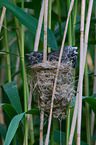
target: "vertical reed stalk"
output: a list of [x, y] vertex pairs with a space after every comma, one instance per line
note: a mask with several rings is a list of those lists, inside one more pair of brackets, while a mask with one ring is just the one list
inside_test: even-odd
[[[51, 29], [51, 9], [52, 5], [51, 7], [52, 3], [52, 0], [49, 0], [48, 3], [48, 28]], [[53, 118], [52, 121], [50, 133], [50, 145], [54, 145], [54, 131], [53, 122]], [[52, 52], [51, 51], [51, 48], [49, 46], [48, 48], [48, 53]]]
[[[67, 109], [67, 116], [66, 123], [67, 121], [66, 125], [67, 123], [66, 128], [66, 145], [68, 145], [69, 136], [70, 132], [70, 103]], [[68, 45], [72, 46], [72, 32], [71, 19], [71, 14], [70, 14], [68, 28]], [[67, 0], [67, 4], [68, 10], [69, 12], [70, 4], [70, 0]]]
[[37, 30], [36, 34], [34, 47], [34, 51], [38, 51], [38, 47], [39, 43], [41, 30], [43, 21], [44, 9], [44, 0], [42, 1], [42, 5], [39, 18]]
[[[86, 56], [87, 49], [88, 39], [89, 29], [91, 16], [93, 1], [94, 0], [90, 0], [89, 4], [89, 8], [88, 11], [86, 25], [85, 34], [86, 38], [85, 36], [84, 50], [84, 54], [83, 57], [84, 55], [83, 59], [84, 57], [83, 61], [83, 65], [84, 63], [83, 68], [83, 73], [84, 75], [84, 71]], [[75, 105], [73, 117], [71, 128], [71, 131], [69, 141], [69, 145], [72, 145], [73, 138], [75, 126], [76, 124], [77, 113], [78, 107], [78, 93], [80, 86], [79, 87], [80, 83], [78, 82], [77, 92]], [[78, 141], [80, 141], [80, 137], [79, 135]], [[80, 79], [79, 80], [80, 82]]]
[[68, 145], [72, 145], [73, 137], [76, 124], [77, 115], [78, 111], [78, 94], [79, 82], [78, 83], [77, 91], [75, 104], [74, 111], [72, 121], [70, 134], [69, 141]]
[[[93, 135], [94, 128], [95, 118], [95, 114], [92, 109], [91, 114], [91, 138]], [[94, 62], [94, 74], [96, 74], [96, 44], [95, 46], [95, 52], [94, 59], [95, 57]], [[94, 77], [93, 91], [93, 95], [94, 94], [96, 93], [96, 77]], [[95, 19], [96, 17], [96, 0], [95, 2]], [[95, 25], [95, 40], [96, 38], [96, 23]]]
[[[87, 139], [87, 143], [90, 145], [91, 145], [91, 131], [90, 118], [90, 113], [89, 106], [87, 102], [85, 102], [86, 112], [86, 129]], [[89, 96], [89, 85], [88, 72], [88, 68], [87, 59], [86, 57], [85, 70], [85, 96]]]
[[48, 17], [49, 22], [48, 20], [48, 26], [50, 30], [51, 28], [51, 5], [52, 1], [51, 3], [52, 0], [49, 0], [48, 3], [48, 9], [49, 7], [48, 12], [49, 16], [48, 14], [49, 18]]
[[[21, 53], [22, 53], [22, 50], [21, 50], [20, 30], [18, 30], [20, 27], [18, 19], [16, 17], [14, 17], [14, 20], [15, 20], [15, 26], [16, 26], [16, 28], [18, 28], [16, 31], [16, 35], [17, 35], [17, 44], [18, 44], [18, 50], [20, 55], [22, 55]], [[25, 77], [26, 78], [25, 82], [26, 82], [26, 97], [27, 99], [26, 99], [28, 101], [29, 98], [29, 88], [28, 89], [27, 78]], [[18, 61], [19, 61], [19, 59], [17, 61], [18, 66], [16, 68], [17, 71], [19, 67], [19, 62]], [[16, 0], [12, 0], [13, 3], [16, 5]], [[32, 138], [32, 139], [34, 138], [34, 134], [31, 134], [31, 137], [30, 138]], [[23, 64], [21, 59], [21, 64], [23, 68]], [[25, 71], [25, 68], [24, 68], [25, 76], [26, 76], [26, 71]], [[17, 80], [17, 76], [15, 77], [15, 80]], [[31, 125], [30, 126], [29, 125], [27, 129], [32, 126]], [[32, 108], [30, 107], [29, 110]], [[25, 66], [24, 67], [25, 67]], [[30, 123], [31, 124], [31, 123]], [[31, 129], [30, 129], [31, 130]]]
[[[85, 32], [85, 37], [86, 35], [84, 45], [85, 50], [84, 48], [84, 52], [83, 59], [84, 57], [83, 62], [83, 72], [84, 74], [84, 70], [86, 58], [87, 48], [88, 40], [89, 32], [90, 22], [92, 10], [93, 2], [93, 0], [90, 0], [89, 2], [89, 6], [88, 11], [87, 18]], [[80, 123], [79, 125], [79, 130], [77, 127], [78, 131], [77, 129], [78, 132], [77, 132], [77, 136], [78, 134], [79, 136], [77, 140], [77, 145], [79, 140], [79, 145], [80, 143], [80, 134], [79, 134], [78, 133], [81, 133], [80, 132]], [[78, 121], [80, 118], [79, 117], [79, 113], [78, 116]]]
[[[84, 48], [84, 62], [83, 63], [85, 68], [86, 55], [87, 51], [88, 40], [89, 32], [90, 23], [92, 10], [93, 2], [93, 0], [90, 0], [89, 3], [89, 5], [88, 10], [86, 23], [85, 34], [86, 38], [85, 36], [84, 46], [85, 50]], [[84, 67], [83, 70], [84, 72]]]
[[[4, 32], [5, 36], [5, 44], [6, 52], [9, 52], [9, 48], [8, 39], [8, 35], [6, 27], [7, 29], [7, 26], [6, 13], [5, 11], [4, 24], [4, 25], [6, 28], [4, 29], [5, 33]], [[10, 54], [7, 54], [6, 58], [7, 68], [8, 66], [7, 70], [8, 82], [9, 84], [11, 81], [11, 67], [10, 58]], [[16, 136], [14, 136], [13, 140], [13, 144], [16, 145]]]
[[[19, 28], [20, 28], [19, 22], [18, 19], [14, 16], [14, 20], [15, 20], [15, 26], [16, 26], [16, 28], [18, 28], [18, 29], [16, 29], [16, 35], [17, 35], [17, 46], [18, 46], [18, 50], [17, 50], [17, 53], [21, 54], [20, 50], [21, 50], [21, 42], [20, 42], [20, 29]], [[20, 58], [19, 57], [17, 58], [16, 69], [15, 69], [15, 72], [17, 72], [19, 68], [19, 65], [20, 65]], [[17, 81], [18, 78], [18, 75], [15, 76], [14, 80], [16, 80]], [[16, 5], [16, 0], [12, 0], [13, 3]], [[18, 30], [19, 29], [19, 30]]]
[[3, 22], [6, 10], [6, 9], [7, 8], [3, 7], [2, 13], [0, 21], [0, 33], [1, 31]]
[[[85, 42], [84, 45], [85, 43], [84, 47], [85, 45], [84, 57], [85, 59], [87, 51], [88, 40], [89, 32], [90, 22], [92, 10], [93, 2], [93, 0], [90, 0], [89, 2], [89, 6], [88, 11], [86, 24], [85, 35], [86, 36], [85, 38]], [[85, 61], [84, 59], [84, 63], [85, 65]]]
[[48, 8], [48, 0], [45, 0], [44, 3], [44, 43], [43, 56], [43, 61], [47, 61], [47, 22]]
[[[20, 31], [18, 30], [20, 26], [19, 23], [18, 19], [14, 16], [15, 24], [16, 28], [18, 28], [16, 31], [17, 39], [18, 49], [20, 55], [21, 53], [21, 48], [20, 35]], [[13, 4], [17, 5], [16, 4], [16, 0], [12, 0]]]
[[[7, 68], [8, 66], [7, 70], [8, 82], [8, 83], [11, 82], [11, 69], [10, 58], [10, 54], [7, 54], [6, 58]], [[6, 28], [4, 29], [5, 33], [4, 32], [5, 36], [5, 42], [6, 52], [9, 52], [8, 37], [7, 29], [6, 30], [7, 27], [6, 12], [5, 14], [4, 21], [4, 25]]]
[[[43, 145], [43, 128], [44, 116], [44, 110], [45, 109], [41, 108], [40, 119], [40, 145]], [[42, 103], [43, 103], [43, 102], [42, 101]]]
[[[80, 83], [81, 84], [83, 80], [81, 79], [82, 75], [81, 77], [82, 73], [82, 64], [84, 63], [81, 63], [82, 62], [83, 59], [82, 54], [83, 56], [83, 51], [81, 48], [80, 54], [82, 58], [79, 59], [82, 61], [80, 62], [81, 64], [80, 67], [79, 80], [77, 90], [77, 92], [75, 104], [73, 116], [71, 128], [69, 140], [69, 145], [72, 145], [73, 137], [76, 124], [77, 114], [79, 106], [78, 108], [78, 101], [79, 94], [80, 88], [81, 89], [81, 90], [82, 92], [82, 88], [81, 88], [80, 87]], [[84, 1], [86, 0], [82, 1], [82, 5], [81, 8], [82, 6], [81, 15], [81, 38], [80, 43], [81, 41], [80, 46], [82, 46], [83, 49], [83, 37], [84, 23], [84, 18], [85, 4], [83, 4], [83, 2], [86, 2]]]
[[[25, 70], [24, 57], [24, 27], [22, 23], [21, 28], [21, 56], [22, 70], [23, 84], [24, 98], [24, 111], [27, 111], [27, 103], [26, 90], [26, 77]], [[28, 145], [28, 137], [27, 124], [27, 117], [25, 114], [25, 145]], [[24, 0], [22, 0], [21, 7], [23, 11], [24, 9]]]
[[59, 58], [58, 65], [56, 73], [56, 75], [54, 83], [53, 91], [51, 103], [50, 112], [48, 126], [46, 138], [45, 143], [45, 145], [48, 145], [49, 139], [50, 130], [51, 124], [52, 114], [53, 104], [55, 91], [56, 87], [57, 79], [59, 71], [60, 64], [63, 50], [66, 36], [68, 26], [69, 18], [70, 15], [73, 7], [74, 1], [75, 0], [71, 0], [70, 8], [68, 14], [67, 20], [66, 23], [65, 30], [62, 43], [60, 54]]
[[[86, 58], [87, 48], [88, 42], [89, 30], [91, 17], [92, 9], [93, 4], [93, 0], [90, 0], [89, 2], [89, 6], [88, 11], [86, 24], [85, 35], [86, 36], [85, 39], [85, 44], [84, 42], [85, 46], [84, 44], [85, 48], [84, 46], [85, 49], [84, 54], [84, 58]], [[84, 63], [85, 65], [85, 61], [84, 59]]]
[[56, 0], [58, 12], [58, 16], [59, 24], [59, 28], [61, 39], [63, 38], [62, 33], [62, 29], [61, 20], [60, 7], [60, 1], [58, 0]]
[[80, 29], [81, 33], [80, 36], [81, 34], [80, 39], [80, 64], [79, 71], [80, 69], [79, 74], [79, 85], [80, 83], [79, 87], [79, 91], [78, 106], [78, 112], [77, 127], [77, 145], [80, 145], [80, 141], [81, 129], [81, 119], [82, 105], [82, 92], [83, 78], [83, 64], [84, 58], [83, 57], [83, 53], [84, 39], [83, 40], [84, 36], [84, 24], [85, 10], [85, 0], [82, 0], [81, 9], [81, 31]]
[[50, 145], [54, 145], [54, 126], [53, 121], [54, 121], [52, 116], [52, 120], [50, 132]]
[[[93, 137], [94, 126], [95, 122], [95, 114], [92, 109], [91, 114], [91, 137]], [[95, 56], [94, 65], [94, 75], [96, 75], [96, 44], [95, 46], [95, 53], [94, 58]], [[96, 77], [94, 77], [93, 91], [93, 95], [94, 94], [96, 93]], [[96, 32], [95, 31], [95, 33], [96, 33]]]
[[67, 121], [66, 125], [67, 123], [66, 128], [66, 145], [68, 145], [69, 136], [70, 130], [70, 103], [67, 109]]
[[[72, 46], [72, 33], [71, 20], [71, 15], [70, 15], [68, 27], [68, 45]], [[67, 0], [67, 4], [68, 10], [69, 12], [70, 4], [70, 0]]]
[[[33, 145], [34, 143], [34, 134], [33, 131], [34, 133], [33, 124], [33, 118], [31, 114], [31, 118], [29, 113], [27, 116], [27, 131], [28, 129], [30, 133], [31, 131], [30, 136], [30, 144]], [[30, 93], [29, 97], [28, 110], [31, 110], [31, 106], [32, 98], [32, 94], [33, 90], [32, 89], [34, 88], [30, 87]]]
[[73, 13], [74, 11], [73, 23], [73, 29], [72, 42], [72, 46], [75, 45], [75, 34], [76, 22], [77, 10], [77, 6], [78, 0], [75, 0], [74, 9]]
[[[95, 120], [95, 114], [92, 109], [91, 114], [91, 137], [93, 137], [94, 126]], [[94, 75], [96, 75], [96, 44], [95, 46], [95, 53], [94, 58], [95, 56], [94, 65]], [[93, 94], [95, 94], [96, 92], [96, 77], [94, 77], [94, 81], [93, 90]], [[96, 34], [96, 31], [95, 32]]]
[[34, 136], [34, 131], [33, 120], [33, 116], [31, 114], [31, 117], [29, 119], [29, 127], [30, 139], [30, 144], [33, 145], [35, 141]]
[[[75, 31], [76, 23], [75, 25], [76, 21], [77, 9], [77, 1], [79, 0], [75, 0], [74, 4], [74, 8], [73, 11], [74, 15], [72, 15], [73, 17], [73, 27], [70, 27], [74, 29], [73, 30], [71, 33], [72, 33], [72, 46], [75, 45]], [[68, 135], [66, 135], [67, 139], [66, 137], [66, 145], [68, 144], [69, 139]], [[74, 83], [75, 81], [75, 69], [74, 71]], [[71, 110], [67, 111], [70, 112], [70, 111]], [[70, 25], [69, 24], [69, 26], [70, 26]], [[70, 30], [70, 29], [69, 28], [69, 30]], [[71, 30], [72, 30], [72, 29], [71, 28]], [[71, 35], [71, 34], [70, 33], [70, 35]], [[75, 86], [75, 83], [74, 84]], [[73, 109], [74, 109], [74, 108], [73, 107]], [[76, 115], [76, 114], [75, 113], [75, 115]], [[70, 118], [70, 120], [71, 120], [71, 119]], [[69, 121], [68, 120], [68, 122], [69, 122]], [[69, 125], [69, 127], [70, 127], [70, 126]], [[70, 136], [70, 135], [69, 134], [69, 136]]]
[[[51, 8], [52, 0], [49, 0], [48, 3], [48, 28], [51, 29]], [[48, 48], [48, 52], [51, 52], [51, 48], [49, 46]]]
[[[47, 61], [47, 22], [48, 8], [48, 0], [44, 0], [43, 2], [45, 3], [41, 5], [45, 5], [43, 6], [44, 8], [44, 42], [43, 55], [43, 60], [44, 62]], [[40, 145], [43, 145], [43, 127], [44, 115], [44, 111], [42, 107], [40, 117]], [[42, 101], [41, 103], [43, 103]]]

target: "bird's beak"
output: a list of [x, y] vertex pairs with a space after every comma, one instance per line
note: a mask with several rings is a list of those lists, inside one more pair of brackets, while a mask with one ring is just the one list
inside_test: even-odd
[[77, 53], [75, 49], [74, 51], [74, 54], [78, 54], [78, 51]]
[[77, 50], [79, 48], [77, 47], [73, 47], [71, 48]]
[[73, 50], [74, 48], [74, 54], [78, 54], [79, 53], [75, 51], [79, 48], [77, 47], [72, 47]]

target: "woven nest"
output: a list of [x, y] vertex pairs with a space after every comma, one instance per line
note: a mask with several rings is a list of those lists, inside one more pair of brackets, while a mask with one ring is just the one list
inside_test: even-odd
[[[50, 110], [51, 101], [53, 88], [55, 76], [56, 76], [56, 72], [58, 63], [57, 61], [47, 61], [43, 63], [40, 63], [36, 64], [31, 67], [31, 75], [32, 79], [31, 79], [32, 84], [31, 85], [35, 87], [34, 92], [35, 95], [38, 100], [38, 104], [39, 108], [44, 108], [45, 113], [46, 112], [49, 112]], [[72, 64], [69, 60], [67, 63], [61, 63], [59, 71], [59, 75], [58, 76], [56, 88], [54, 98], [53, 115], [53, 117], [58, 118], [63, 118], [65, 117], [65, 113], [68, 106], [74, 96], [74, 80], [73, 75], [74, 69], [72, 68]]]

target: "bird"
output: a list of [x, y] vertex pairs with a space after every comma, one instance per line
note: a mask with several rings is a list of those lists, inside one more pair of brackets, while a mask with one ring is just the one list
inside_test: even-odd
[[[74, 69], [75, 68], [77, 63], [77, 56], [75, 56], [79, 53], [77, 51], [76, 53], [77, 47], [65, 46], [63, 50], [61, 61], [63, 63], [67, 63], [68, 61], [72, 61], [72, 65]], [[28, 56], [28, 63], [29, 65], [33, 65], [39, 63], [41, 63], [43, 60], [43, 52], [39, 51], [33, 51], [33, 52], [29, 54], [25, 54]], [[48, 61], [58, 61], [59, 60], [60, 50], [60, 49], [56, 50], [55, 50], [49, 53], [48, 53], [47, 57]]]
[[39, 63], [41, 63], [43, 59], [43, 52], [39, 51], [34, 51], [29, 54], [25, 54], [28, 56], [28, 63], [29, 65], [33, 65]]

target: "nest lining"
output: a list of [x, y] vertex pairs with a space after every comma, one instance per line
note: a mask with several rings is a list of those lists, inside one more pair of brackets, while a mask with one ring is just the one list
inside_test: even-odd
[[[53, 89], [54, 81], [56, 74], [58, 62], [56, 61], [47, 61], [45, 62], [36, 64], [31, 67], [31, 80], [32, 84], [30, 85], [36, 86], [34, 92], [35, 96], [38, 98], [38, 102], [39, 108], [44, 108], [44, 111], [49, 112], [50, 110], [50, 106], [51, 102], [52, 94]], [[58, 118], [63, 118], [65, 117], [65, 113], [68, 106], [74, 96], [74, 86], [73, 84], [74, 80], [73, 75], [74, 69], [72, 68], [72, 64], [69, 60], [67, 63], [61, 63], [57, 80], [57, 83], [54, 98], [53, 115], [53, 117]]]

